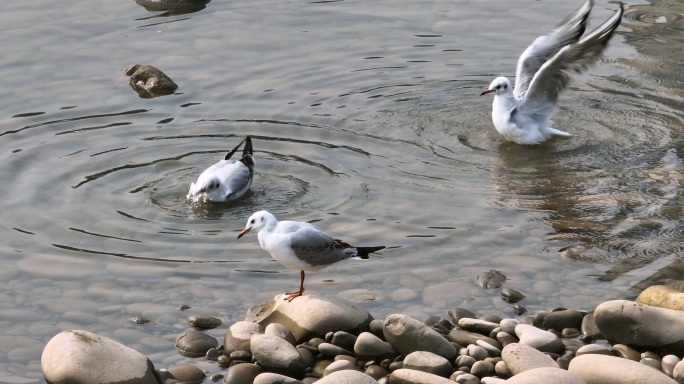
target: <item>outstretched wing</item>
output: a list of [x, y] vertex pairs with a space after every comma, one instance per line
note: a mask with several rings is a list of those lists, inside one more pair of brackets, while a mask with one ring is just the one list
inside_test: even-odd
[[519, 112], [531, 115], [537, 114], [547, 116], [552, 113], [558, 98], [559, 93], [567, 86], [573, 73], [581, 73], [599, 57], [606, 47], [615, 30], [619, 26], [623, 11], [621, 4], [619, 10], [608, 20], [578, 42], [567, 46], [563, 48], [540, 68], [533, 78], [526, 93], [517, 108]]
[[298, 258], [307, 263], [313, 266], [319, 266], [331, 264], [356, 255], [357, 253], [355, 248], [346, 242], [333, 238], [315, 226], [304, 223], [297, 223], [298, 225], [288, 236], [290, 240], [290, 246]]
[[586, 22], [591, 10], [593, 6], [593, 0], [587, 0], [583, 5], [557, 25], [551, 32], [546, 35], [538, 37], [523, 53], [518, 60], [516, 72], [516, 81], [514, 91], [514, 96], [519, 99], [523, 97], [529, 86], [533, 78], [542, 65], [555, 55], [564, 47], [578, 41], [586, 29]]

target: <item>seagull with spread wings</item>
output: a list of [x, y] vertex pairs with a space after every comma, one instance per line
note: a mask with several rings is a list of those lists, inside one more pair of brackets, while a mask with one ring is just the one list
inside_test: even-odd
[[515, 89], [506, 77], [497, 77], [481, 95], [494, 93], [492, 116], [494, 125], [498, 132], [508, 140], [521, 144], [538, 144], [547, 140], [554, 135], [563, 136], [572, 136], [568, 133], [554, 128], [550, 118], [555, 109], [559, 95], [569, 84], [572, 73], [581, 73], [601, 55], [621, 20], [623, 11], [621, 5], [614, 15], [586, 36], [582, 37], [585, 31], [587, 19], [593, 6], [593, 0], [587, 0], [581, 7], [571, 14], [548, 34], [537, 38], [523, 53], [517, 63]]
[[289, 292], [285, 300], [291, 301], [303, 294], [304, 286], [305, 271], [317, 271], [341, 260], [350, 259], [358, 260], [369, 258], [369, 254], [385, 248], [384, 246], [368, 247], [355, 247], [346, 242], [332, 237], [317, 227], [308, 223], [293, 221], [279, 221], [269, 212], [262, 210], [249, 217], [245, 229], [239, 233], [238, 239], [251, 231], [258, 231], [258, 240], [262, 248], [270, 253], [273, 258], [279, 263], [290, 269], [300, 270], [300, 287], [298, 291]]

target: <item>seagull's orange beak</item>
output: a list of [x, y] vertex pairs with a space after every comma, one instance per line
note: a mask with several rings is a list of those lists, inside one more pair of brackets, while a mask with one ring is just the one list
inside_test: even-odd
[[195, 191], [195, 195], [198, 195], [205, 192], [204, 188], [199, 189], [196, 193]]
[[486, 89], [488, 90], [486, 90], [480, 94], [480, 96], [491, 93], [494, 91], [492, 90]]
[[247, 228], [240, 232], [240, 233], [237, 238], [239, 239], [246, 234], [250, 232], [251, 228]]

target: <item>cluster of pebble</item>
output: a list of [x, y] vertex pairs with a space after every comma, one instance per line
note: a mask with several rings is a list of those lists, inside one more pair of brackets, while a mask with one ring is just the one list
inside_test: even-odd
[[[335, 297], [303, 296], [290, 303], [282, 295], [249, 309], [244, 321], [234, 323], [226, 331], [223, 345], [200, 329], [221, 326], [220, 320], [205, 316], [192, 316], [186, 320], [195, 328], [184, 331], [176, 338], [176, 347], [181, 354], [215, 361], [227, 371], [209, 377], [210, 382], [222, 380], [227, 384], [332, 383], [444, 384], [453, 383], [481, 384], [510, 383], [543, 384], [656, 383], [684, 383], [684, 336], [680, 331], [684, 326], [684, 294], [671, 287], [655, 286], [644, 291], [636, 301], [615, 300], [602, 303], [591, 313], [560, 308], [514, 319], [502, 319], [489, 314], [479, 318], [465, 309], [455, 308], [448, 312], [449, 319], [431, 316], [422, 322], [402, 314], [389, 315], [385, 320], [376, 320], [366, 311], [345, 300]], [[54, 384], [85, 382], [146, 384], [199, 383], [206, 379], [205, 372], [189, 364], [156, 370], [145, 356], [112, 340], [84, 331], [69, 331], [55, 336], [45, 348], [41, 362], [46, 381]], [[102, 362], [106, 357], [107, 365], [104, 369]]]

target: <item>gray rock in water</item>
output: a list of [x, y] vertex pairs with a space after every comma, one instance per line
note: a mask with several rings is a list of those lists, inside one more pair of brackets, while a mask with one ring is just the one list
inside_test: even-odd
[[[505, 381], [506, 384], [587, 384], [586, 382], [577, 376], [565, 370], [558, 368], [542, 367], [544, 368], [537, 368], [526, 371], [515, 376]], [[610, 384], [612, 383], [606, 382], [604, 384]]]
[[113, 340], [87, 331], [74, 330], [59, 333], [48, 342], [43, 351], [41, 359], [41, 366], [46, 382], [54, 384], [84, 384], [91, 383], [112, 384], [117, 383], [138, 384], [158, 384], [153, 365], [149, 359], [140, 353]]
[[200, 383], [205, 379], [206, 375], [202, 370], [193, 365], [187, 364], [181, 364], [183, 365], [174, 366], [167, 369], [179, 382], [186, 383]]
[[449, 377], [452, 372], [452, 367], [449, 361], [443, 357], [427, 351], [416, 351], [407, 355], [403, 361], [403, 369], [413, 369], [434, 374], [443, 377]]
[[290, 344], [295, 345], [296, 343], [294, 336], [284, 325], [276, 323], [271, 323], [264, 329], [264, 334], [279, 337], [289, 342]]
[[369, 324], [374, 318], [366, 311], [345, 300], [335, 297], [326, 297], [311, 295], [301, 296], [291, 302], [284, 300], [287, 295], [278, 295], [274, 299], [250, 308], [247, 313], [245, 320], [265, 326], [272, 323], [278, 323], [287, 327], [294, 334], [297, 344], [315, 337], [323, 337], [329, 332], [343, 331], [356, 334], [368, 330]]
[[531, 369], [545, 367], [558, 368], [558, 364], [549, 356], [529, 346], [515, 343], [507, 345], [502, 352], [502, 357], [509, 371], [514, 375]]
[[453, 359], [456, 355], [457, 351], [447, 340], [436, 331], [419, 321], [408, 316], [399, 314], [394, 314], [386, 318], [384, 325], [384, 333], [385, 337], [395, 350], [404, 355], [417, 351], [428, 351], [436, 354], [448, 359]]
[[316, 382], [316, 384], [379, 384], [376, 380], [369, 376], [361, 372], [352, 370], [343, 370], [334, 372], [329, 375], [324, 377]]
[[298, 375], [303, 374], [305, 367], [304, 363], [301, 358], [299, 353], [294, 346], [285, 340], [279, 337], [267, 335], [256, 335], [251, 338], [250, 346], [254, 359], [262, 366], [268, 369], [284, 370], [288, 372], [292, 372]]
[[190, 324], [194, 327], [204, 329], [212, 329], [222, 325], [222, 321], [217, 318], [205, 315], [192, 315], [186, 318], [186, 322]]
[[599, 304], [594, 313], [594, 319], [601, 333], [612, 343], [617, 343], [667, 354], [684, 355], [684, 335], [681, 331], [684, 327], [684, 312], [668, 309], [649, 306], [626, 300], [614, 300]]
[[254, 380], [252, 384], [304, 384], [300, 381], [290, 377], [274, 373], [266, 372], [268, 373], [262, 373], [257, 376]]
[[530, 325], [522, 324], [518, 324], [515, 329], [516, 334], [520, 341], [518, 343], [528, 345], [542, 352], [547, 352], [559, 354], [562, 352], [565, 347], [561, 340], [557, 336], [550, 332], [542, 330]]
[[138, 93], [141, 98], [152, 98], [165, 95], [173, 94], [178, 87], [168, 76], [158, 69], [149, 65], [134, 64], [124, 69], [125, 75], [129, 77], [129, 85]]
[[501, 287], [502, 283], [506, 281], [506, 276], [499, 271], [495, 270], [491, 270], [488, 272], [484, 272], [477, 276], [477, 284], [481, 287], [485, 289], [492, 289]]
[[589, 354], [575, 357], [570, 363], [568, 371], [582, 379], [588, 384], [632, 384], [637, 383], [660, 384], [676, 384], [674, 380], [663, 373], [645, 365], [623, 358], [612, 356]]
[[224, 354], [229, 355], [233, 352], [238, 351], [243, 351], [250, 352], [250, 341], [252, 336], [260, 334], [264, 334], [265, 330], [263, 326], [252, 322], [244, 321], [233, 323], [225, 333], [224, 342]]
[[542, 329], [552, 329], [560, 331], [566, 328], [575, 328], [580, 329], [584, 315], [577, 310], [560, 310], [562, 311], [548, 312], [539, 312], [535, 317], [533, 321], [533, 325]]
[[389, 343], [382, 340], [370, 332], [362, 332], [357, 338], [353, 348], [354, 353], [362, 360], [372, 360], [381, 361], [385, 359], [389, 359], [393, 360], [397, 355], [397, 354]]
[[245, 364], [238, 364], [231, 367], [227, 370], [224, 380], [224, 384], [237, 384], [252, 383], [259, 374], [264, 373], [263, 368], [257, 365], [244, 363]]
[[182, 355], [190, 357], [197, 357], [204, 356], [209, 349], [218, 347], [218, 341], [211, 336], [202, 332], [192, 329], [188, 329], [178, 335], [175, 341], [175, 346]]
[[502, 297], [505, 302], [513, 304], [518, 302], [525, 298], [525, 296], [521, 293], [515, 290], [509, 288], [505, 288], [500, 291], [501, 298]]

